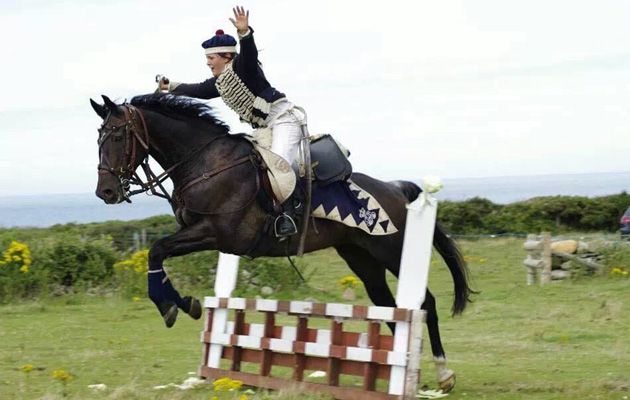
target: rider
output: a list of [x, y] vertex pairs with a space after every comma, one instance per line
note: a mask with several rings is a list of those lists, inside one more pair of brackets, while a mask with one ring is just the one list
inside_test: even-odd
[[[163, 77], [159, 84], [160, 89], [176, 94], [205, 99], [221, 97], [227, 105], [237, 113], [242, 120], [250, 124], [254, 129], [267, 127], [272, 129], [272, 151], [281, 156], [291, 165], [295, 162], [298, 156], [298, 147], [302, 134], [301, 123], [305, 116], [290, 103], [284, 94], [272, 87], [266, 79], [258, 59], [258, 53], [254, 40], [253, 31], [248, 22], [249, 12], [238, 6], [233, 8], [234, 18], [228, 18], [236, 28], [240, 40], [241, 54], [236, 53], [236, 39], [218, 29], [215, 36], [203, 42], [208, 66], [212, 70], [213, 77], [197, 84], [188, 84], [169, 81]], [[294, 212], [293, 202], [289, 199], [282, 204], [283, 212], [275, 221], [276, 236], [288, 236], [296, 233], [297, 229], [293, 218]]]

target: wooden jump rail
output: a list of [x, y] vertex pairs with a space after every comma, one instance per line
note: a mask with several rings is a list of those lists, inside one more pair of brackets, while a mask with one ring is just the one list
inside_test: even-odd
[[[204, 344], [202, 363], [199, 369], [199, 375], [206, 378], [228, 377], [242, 381], [246, 385], [276, 390], [292, 386], [307, 391], [325, 392], [339, 399], [393, 399], [414, 398], [419, 378], [419, 358], [421, 351], [422, 329], [426, 316], [424, 311], [395, 308], [359, 306], [341, 304], [253, 299], [205, 297], [204, 306], [207, 310], [206, 330], [202, 332], [201, 340]], [[376, 391], [377, 379], [390, 380], [392, 365], [405, 368], [410, 390], [409, 396], [394, 395]], [[393, 352], [394, 342], [393, 336], [380, 334], [381, 322], [406, 322], [411, 325], [407, 352]], [[234, 322], [228, 322], [226, 333], [212, 332], [213, 312], [218, 309], [234, 310]], [[207, 366], [212, 345], [219, 345], [223, 348], [221, 358], [230, 360], [229, 370]], [[304, 382], [304, 370], [326, 371], [327, 384]], [[345, 332], [343, 328], [344, 321], [366, 321], [368, 333]], [[362, 377], [362, 388], [340, 386], [340, 374]], [[255, 311], [264, 314], [264, 324], [250, 324], [245, 322], [246, 311]], [[293, 371], [290, 379], [271, 376], [272, 366], [290, 367]], [[310, 318], [326, 319], [330, 321], [330, 330], [308, 328]], [[295, 326], [276, 326], [276, 314], [295, 316]], [[241, 362], [258, 363], [258, 373], [246, 373], [241, 371]]]
[[[423, 323], [426, 317], [425, 312], [420, 309], [426, 294], [438, 202], [429, 194], [438, 190], [442, 185], [432, 181], [414, 202], [407, 205], [407, 215], [396, 297], [397, 308], [360, 306], [343, 304], [232, 298], [238, 273], [239, 256], [220, 253], [215, 283], [215, 297], [206, 297], [203, 305], [207, 309], [206, 326], [200, 337], [203, 344], [203, 356], [199, 371], [200, 377], [211, 378], [226, 377], [242, 381], [245, 385], [271, 389], [277, 389], [294, 385], [304, 390], [328, 393], [338, 399], [366, 400], [395, 399], [414, 400], [418, 388]], [[327, 372], [327, 384], [304, 382], [305, 370], [322, 370]], [[365, 321], [368, 333], [364, 334], [343, 331], [345, 321]], [[362, 388], [340, 386], [340, 374], [363, 377]], [[272, 366], [290, 367], [292, 371], [291, 379], [272, 376]], [[247, 311], [264, 313], [264, 324], [246, 323], [245, 316]], [[322, 318], [329, 320], [330, 330], [309, 328], [309, 319]], [[295, 317], [295, 326], [278, 326], [275, 319], [278, 314]], [[380, 335], [381, 322], [395, 323], [395, 336]], [[247, 373], [240, 370], [243, 362], [259, 364], [258, 373]], [[377, 379], [389, 380], [387, 393], [376, 391]], [[220, 369], [221, 359], [229, 359], [230, 369]], [[228, 321], [228, 313], [234, 313], [234, 321]]]

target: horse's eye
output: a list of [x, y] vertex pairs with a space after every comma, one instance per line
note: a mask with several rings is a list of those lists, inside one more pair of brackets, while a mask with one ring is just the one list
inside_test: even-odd
[[114, 136], [113, 140], [115, 141], [113, 142], [119, 142], [123, 139], [121, 135], [117, 136]]

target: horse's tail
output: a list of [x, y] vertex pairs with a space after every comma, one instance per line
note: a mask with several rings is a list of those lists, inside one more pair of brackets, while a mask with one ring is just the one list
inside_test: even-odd
[[[440, 223], [436, 222], [433, 241], [433, 245], [444, 260], [451, 273], [454, 283], [454, 302], [451, 310], [453, 315], [457, 315], [462, 313], [466, 307], [467, 303], [471, 302], [470, 295], [477, 293], [470, 287], [469, 280], [469, 271], [459, 248], [454, 240], [447, 234], [446, 230]], [[397, 181], [396, 184], [403, 192], [410, 202], [416, 200], [422, 191], [420, 187], [412, 182], [404, 181]]]

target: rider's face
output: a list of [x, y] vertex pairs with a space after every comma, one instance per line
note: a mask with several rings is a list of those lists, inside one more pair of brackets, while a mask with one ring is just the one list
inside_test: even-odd
[[209, 54], [205, 57], [207, 57], [207, 64], [210, 68], [214, 77], [218, 77], [223, 71], [226, 65], [230, 60], [229, 58], [223, 57], [218, 54]]

